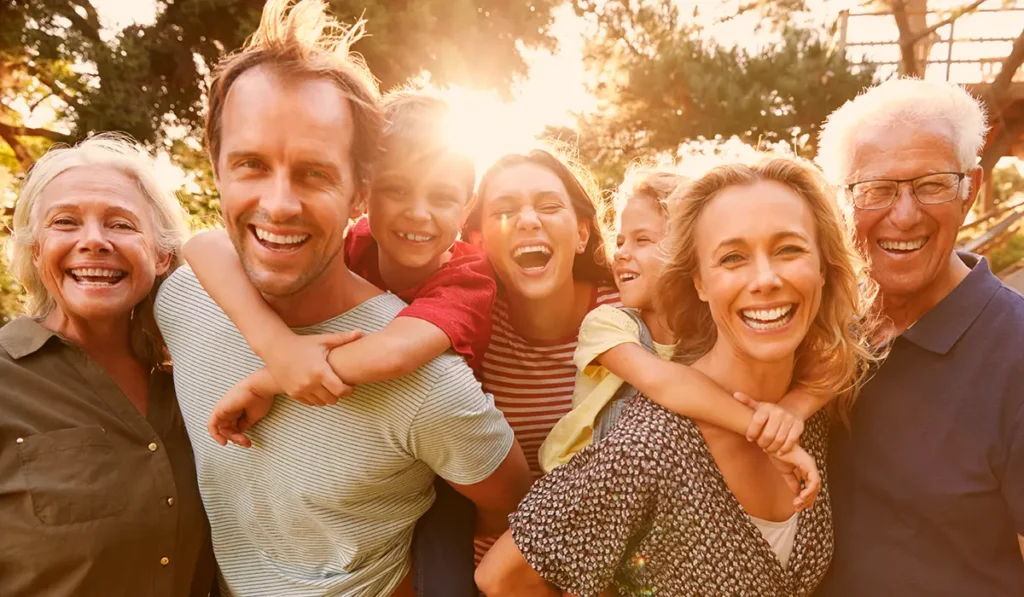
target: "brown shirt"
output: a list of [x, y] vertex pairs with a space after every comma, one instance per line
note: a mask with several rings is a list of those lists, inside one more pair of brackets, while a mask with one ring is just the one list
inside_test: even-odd
[[168, 372], [152, 374], [147, 417], [138, 412], [106, 372], [80, 349], [30, 318], [20, 318], [0, 329], [0, 594], [6, 597], [39, 596], [168, 597], [207, 595], [213, 585], [214, 567], [207, 522], [198, 491], [193, 457]]

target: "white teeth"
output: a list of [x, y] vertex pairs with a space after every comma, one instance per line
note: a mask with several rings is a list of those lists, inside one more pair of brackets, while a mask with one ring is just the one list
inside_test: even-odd
[[630, 281], [637, 278], [638, 276], [637, 274], [630, 272], [626, 272], [619, 275], [619, 281], [622, 282]]
[[121, 278], [125, 273], [119, 270], [114, 270], [93, 268], [70, 269], [71, 274], [77, 277], [87, 277], [110, 278]]
[[908, 251], [917, 250], [923, 247], [929, 238], [923, 238], [912, 241], [893, 241], [879, 240], [878, 243], [880, 247], [886, 250], [891, 250]]
[[397, 232], [398, 236], [406, 240], [417, 242], [426, 242], [433, 239], [435, 237], [428, 235], [424, 235], [409, 233]]
[[268, 232], [258, 227], [255, 227], [256, 236], [261, 240], [276, 244], [297, 244], [302, 242], [309, 238], [309, 235], [279, 235]]
[[551, 255], [551, 250], [547, 247], [543, 245], [531, 245], [529, 246], [523, 246], [516, 249], [513, 254], [513, 257], [516, 258], [526, 253], [533, 252], [539, 252], [545, 255]]
[[749, 320], [753, 320], [761, 322], [775, 322], [779, 320], [790, 313], [794, 306], [793, 304], [771, 309], [750, 309], [741, 311], [742, 315]]

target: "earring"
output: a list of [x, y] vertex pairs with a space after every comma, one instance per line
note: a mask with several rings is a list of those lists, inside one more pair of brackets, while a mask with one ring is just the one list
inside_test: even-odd
[[585, 251], [586, 247], [586, 243], [581, 243], [579, 246], [578, 244], [577, 253], [581, 253]]

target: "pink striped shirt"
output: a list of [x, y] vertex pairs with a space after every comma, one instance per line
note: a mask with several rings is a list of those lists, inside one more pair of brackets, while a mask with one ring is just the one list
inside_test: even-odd
[[[539, 448], [557, 421], [571, 410], [576, 373], [573, 357], [577, 344], [578, 332], [571, 337], [554, 344], [533, 344], [516, 334], [509, 321], [507, 297], [500, 290], [492, 312], [492, 332], [489, 345], [484, 355], [481, 380], [484, 391], [493, 395], [497, 408], [502, 411], [513, 430], [535, 478], [539, 478], [542, 474], [538, 461]], [[594, 290], [589, 311], [601, 305], [621, 306], [615, 286], [602, 286]], [[474, 543], [477, 564], [497, 538], [478, 539]]]

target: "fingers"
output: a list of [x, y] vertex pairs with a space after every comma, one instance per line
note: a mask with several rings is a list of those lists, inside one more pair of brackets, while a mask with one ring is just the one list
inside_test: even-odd
[[322, 384], [323, 389], [329, 394], [332, 400], [329, 404], [333, 404], [337, 402], [337, 397], [348, 396], [353, 389], [347, 385], [328, 367], [329, 374], [325, 374]]
[[221, 433], [217, 424], [217, 420], [212, 417], [208, 421], [206, 425], [208, 433], [219, 445], [224, 446], [227, 444], [227, 437]]
[[748, 428], [746, 436], [749, 442], [750, 441], [758, 440], [763, 435], [765, 427], [769, 421], [769, 416], [767, 412], [761, 409], [756, 409]]
[[770, 453], [777, 453], [783, 446], [790, 433], [793, 423], [792, 417], [783, 417], [780, 421], [778, 430], [773, 438], [768, 438], [772, 441], [765, 450]]
[[749, 407], [753, 409], [757, 409], [758, 402], [748, 395], [741, 392], [737, 392], [733, 394], [733, 395], [736, 400]]
[[814, 502], [821, 488], [820, 474], [816, 467], [806, 471], [801, 471], [804, 475], [804, 486], [798, 497], [802, 505], [802, 509], [809, 508]]
[[779, 431], [781, 423], [781, 419], [777, 417], [773, 418], [765, 412], [765, 415], [768, 419], [763, 428], [763, 430], [757, 440], [757, 444], [763, 449], [767, 450], [768, 448], [773, 442]]
[[361, 330], [354, 330], [350, 331], [334, 333], [330, 334], [326, 334], [320, 337], [320, 341], [323, 347], [328, 350], [344, 345], [356, 340], [362, 336]]
[[795, 419], [782, 446], [778, 451], [781, 455], [790, 452], [798, 443], [804, 428], [803, 422], [798, 419]]

